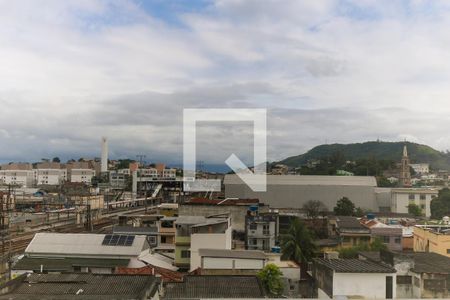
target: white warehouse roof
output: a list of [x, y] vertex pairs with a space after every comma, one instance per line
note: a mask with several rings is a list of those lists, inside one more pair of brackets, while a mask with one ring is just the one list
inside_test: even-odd
[[138, 257], [148, 246], [145, 236], [139, 235], [134, 236], [134, 239], [130, 245], [104, 245], [103, 240], [104, 242], [105, 237], [111, 235], [98, 234], [52, 233], [37, 233], [26, 249], [24, 254], [32, 256], [75, 257], [83, 256], [86, 257]]
[[[367, 186], [376, 187], [377, 185], [376, 178], [372, 176], [341, 176], [307, 175], [267, 175], [267, 185], [315, 185], [338, 186]], [[235, 184], [243, 184], [243, 182], [237, 175], [233, 174], [225, 174], [224, 185]]]

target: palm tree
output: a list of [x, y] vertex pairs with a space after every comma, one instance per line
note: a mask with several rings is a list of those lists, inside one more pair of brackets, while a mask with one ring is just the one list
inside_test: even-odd
[[305, 263], [310, 260], [311, 260], [314, 255], [316, 249], [316, 245], [314, 244], [313, 239], [310, 232], [302, 222], [297, 218], [292, 221], [289, 229], [287, 233], [281, 236], [281, 241], [282, 259], [288, 259], [293, 260], [299, 263]]

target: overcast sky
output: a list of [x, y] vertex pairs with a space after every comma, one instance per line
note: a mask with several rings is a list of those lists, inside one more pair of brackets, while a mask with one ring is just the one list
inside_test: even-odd
[[[146, 154], [148, 161], [180, 162], [182, 157], [182, 108], [268, 108], [268, 155], [270, 161], [302, 153], [318, 144], [358, 142], [378, 139], [392, 141], [406, 140], [428, 144], [440, 150], [450, 149], [448, 134], [450, 124], [450, 3], [443, 1], [297, 1], [233, 0], [201, 1], [165, 0], [131, 1], [83, 0], [66, 1], [54, 0], [0, 0], [0, 100], [2, 113], [0, 119], [0, 161], [35, 161], [45, 157], [77, 158], [81, 156], [100, 156], [100, 136], [108, 136], [110, 143], [110, 157], [117, 158]], [[249, 124], [210, 126], [206, 125], [198, 131], [199, 158], [209, 163], [220, 162], [234, 151], [247, 161], [251, 156], [252, 138]]]

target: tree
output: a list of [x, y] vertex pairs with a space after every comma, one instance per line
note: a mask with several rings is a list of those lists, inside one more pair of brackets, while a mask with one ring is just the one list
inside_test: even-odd
[[346, 197], [344, 197], [339, 200], [338, 201], [336, 207], [334, 207], [334, 213], [339, 216], [353, 216], [355, 213], [355, 206], [353, 202]]
[[60, 158], [58, 157], [54, 157], [52, 160], [52, 162], [60, 163]]
[[422, 212], [421, 208], [417, 205], [413, 203], [411, 203], [407, 206], [408, 210], [408, 213], [414, 215], [416, 217], [422, 216]]
[[302, 222], [296, 217], [292, 222], [286, 234], [281, 236], [281, 241], [282, 259], [288, 259], [293, 260], [297, 262], [306, 262], [310, 260], [314, 255], [316, 248], [314, 243], [310, 232]]
[[430, 206], [432, 218], [437, 219], [442, 219], [442, 217], [450, 215], [450, 191], [448, 188], [444, 188], [439, 191], [438, 197], [434, 198], [431, 202]]
[[315, 219], [319, 217], [320, 213], [326, 211], [326, 207], [325, 206], [321, 201], [317, 200], [309, 200], [303, 205], [303, 209], [306, 213], [306, 216], [311, 219]]
[[282, 275], [283, 275], [278, 266], [274, 264], [267, 264], [262, 270], [257, 273], [258, 278], [260, 279], [266, 291], [272, 295], [277, 296], [281, 296], [284, 289], [284, 285], [282, 279]]

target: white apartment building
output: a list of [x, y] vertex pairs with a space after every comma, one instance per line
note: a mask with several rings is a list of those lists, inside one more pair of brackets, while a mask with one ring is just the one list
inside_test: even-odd
[[164, 169], [162, 173], [162, 176], [160, 176], [164, 179], [175, 179], [176, 177], [176, 169]]
[[72, 169], [70, 172], [70, 182], [76, 182], [88, 184], [91, 184], [92, 178], [93, 177], [95, 176], [95, 170], [89, 169]]
[[393, 188], [391, 191], [391, 211], [397, 213], [408, 213], [408, 204], [415, 204], [419, 206], [426, 217], [431, 217], [431, 212], [430, 208], [431, 200], [438, 196], [438, 189], [430, 188]]
[[34, 178], [34, 174], [32, 170], [0, 170], [0, 179], [3, 184], [12, 185], [18, 185], [22, 187], [31, 187], [33, 186]]
[[421, 174], [428, 174], [429, 172], [429, 164], [427, 163], [419, 163], [415, 164], [410, 164], [410, 167], [413, 168], [416, 173]]
[[67, 169], [34, 169], [33, 171], [34, 181], [36, 185], [58, 185], [66, 181], [67, 179]]

